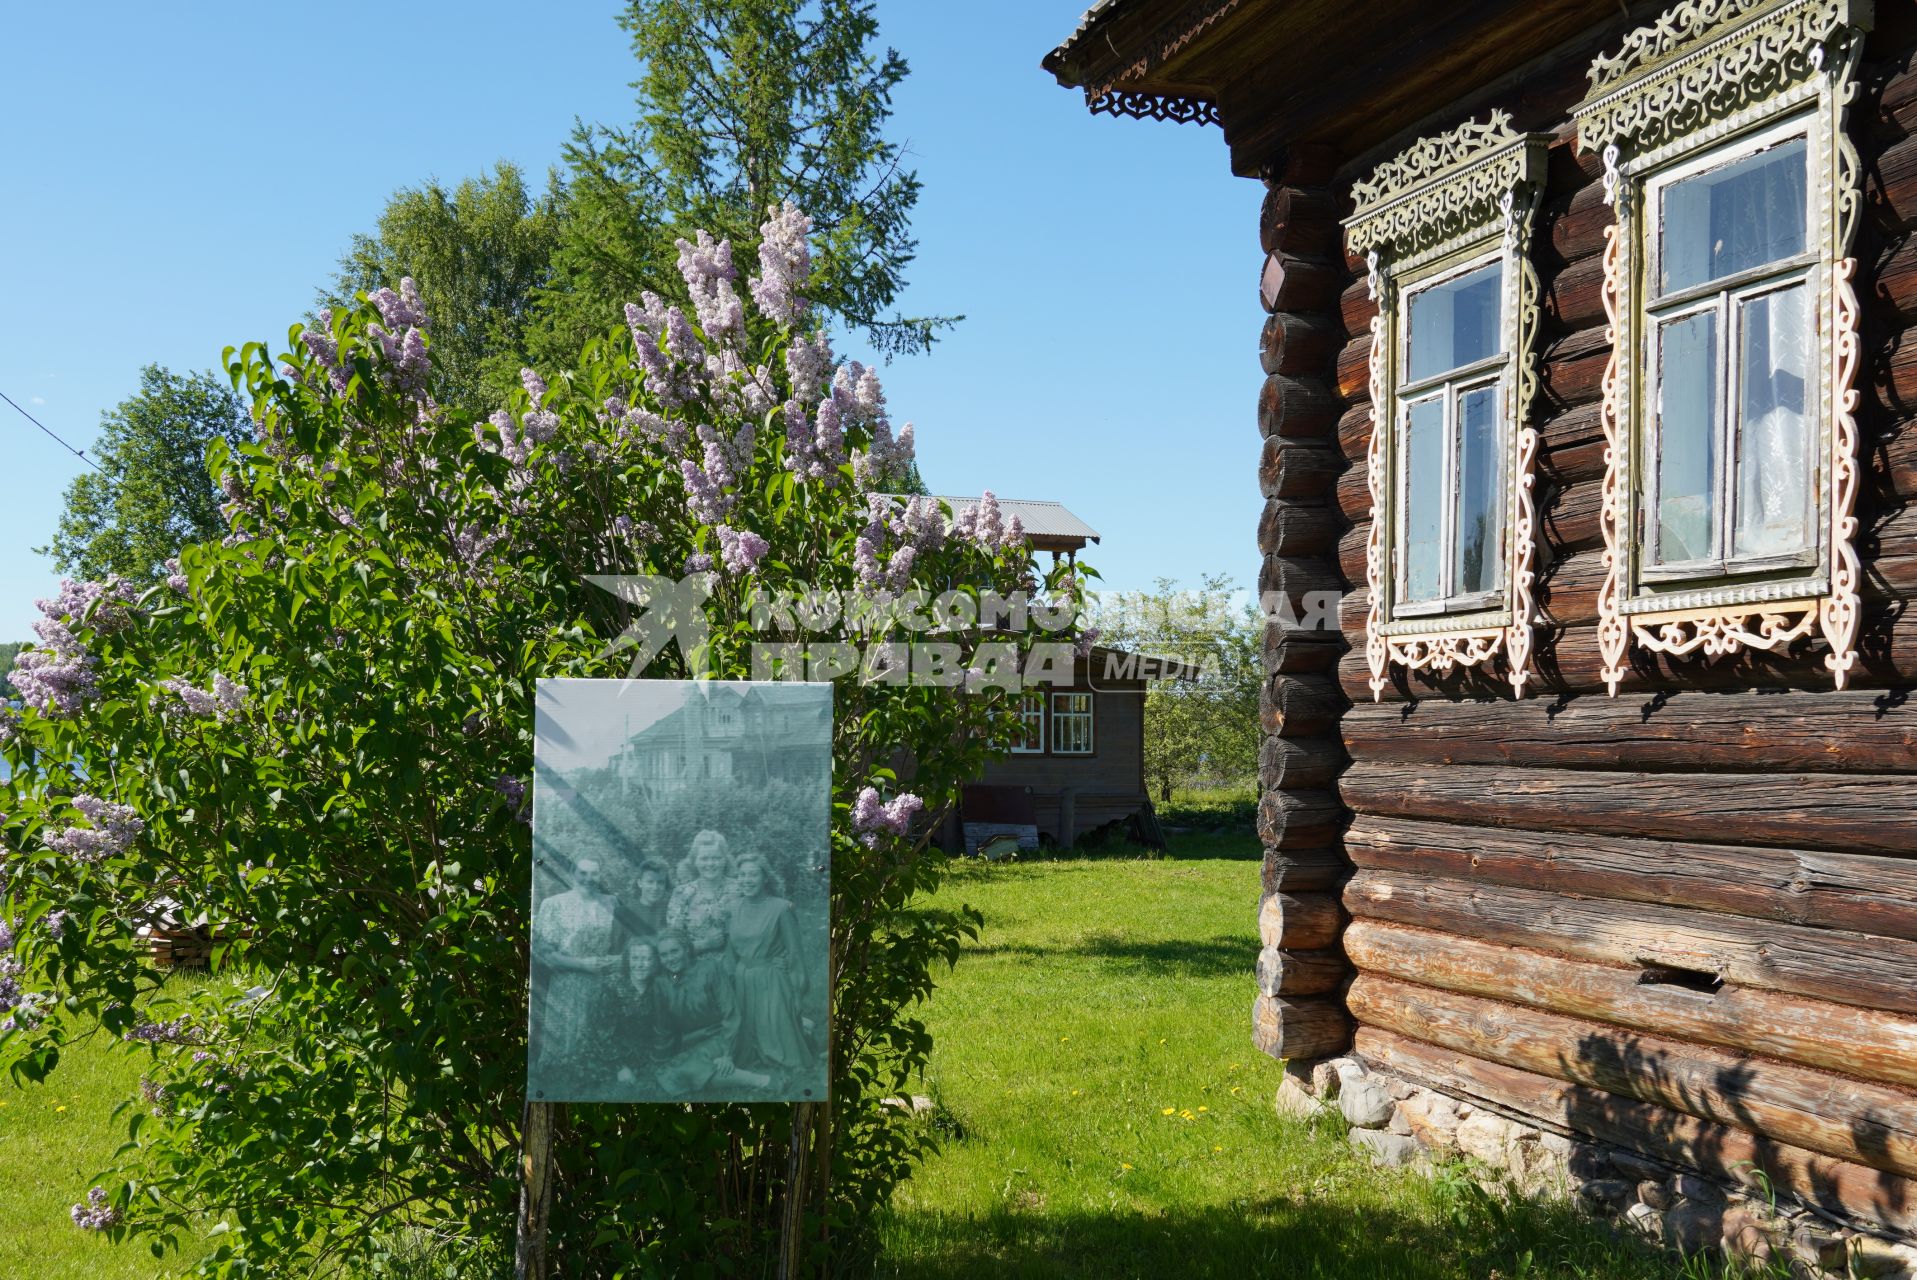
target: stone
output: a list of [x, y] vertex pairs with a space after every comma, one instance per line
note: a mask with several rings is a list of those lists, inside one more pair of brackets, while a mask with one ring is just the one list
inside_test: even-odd
[[1661, 1212], [1672, 1208], [1675, 1202], [1667, 1183], [1661, 1180], [1647, 1180], [1638, 1184], [1638, 1197], [1640, 1201]]
[[1388, 1088], [1394, 1100], [1402, 1101], [1408, 1098], [1418, 1091], [1416, 1087], [1407, 1082], [1395, 1080], [1388, 1083]]
[[1720, 1205], [1683, 1202], [1663, 1214], [1666, 1240], [1686, 1256], [1703, 1254], [1719, 1249], [1722, 1240], [1725, 1209]]
[[1613, 1166], [1621, 1175], [1640, 1182], [1648, 1180], [1665, 1181], [1670, 1176], [1669, 1170], [1657, 1162], [1619, 1148], [1610, 1151], [1610, 1159]]
[[1649, 1240], [1662, 1242], [1664, 1236], [1664, 1224], [1661, 1215], [1649, 1206], [1639, 1202], [1629, 1206], [1625, 1212], [1625, 1220], [1628, 1226]]
[[1779, 1247], [1783, 1234], [1779, 1225], [1758, 1207], [1749, 1205], [1735, 1205], [1724, 1212], [1721, 1221], [1721, 1246], [1728, 1256], [1761, 1265], [1768, 1263]]
[[1849, 1262], [1852, 1275], [1867, 1280], [1894, 1275], [1908, 1267], [1905, 1251], [1887, 1241], [1874, 1236], [1858, 1235], [1849, 1242]]
[[1461, 1122], [1456, 1133], [1456, 1141], [1460, 1152], [1498, 1170], [1511, 1168], [1516, 1125], [1494, 1113], [1479, 1111]]
[[1341, 1081], [1338, 1105], [1348, 1123], [1358, 1129], [1381, 1129], [1389, 1122], [1396, 1104], [1388, 1089], [1373, 1079], [1347, 1080]]
[[1356, 1065], [1351, 1059], [1345, 1058], [1322, 1059], [1310, 1065], [1310, 1091], [1319, 1098], [1327, 1100], [1335, 1099], [1338, 1095], [1341, 1082], [1340, 1064]]
[[1792, 1236], [1790, 1246], [1792, 1254], [1807, 1266], [1834, 1271], [1843, 1269], [1847, 1262], [1848, 1250], [1845, 1240], [1829, 1229], [1813, 1225], [1798, 1226]]
[[1404, 1104], [1402, 1100], [1393, 1110], [1386, 1127], [1391, 1134], [1402, 1136], [1413, 1136], [1413, 1131], [1410, 1123], [1404, 1112]]
[[1388, 1168], [1401, 1168], [1424, 1160], [1424, 1149], [1415, 1138], [1371, 1129], [1354, 1128], [1349, 1131], [1347, 1137], [1352, 1146], [1368, 1155], [1374, 1164]]
[[[1608, 1156], [1602, 1148], [1591, 1144], [1578, 1142], [1574, 1143], [1567, 1165], [1569, 1172], [1580, 1181], [1596, 1181], [1617, 1179], [1617, 1173]], [[1634, 1180], [1626, 1178], [1621, 1180], [1634, 1185]]]
[[1709, 1180], [1690, 1173], [1681, 1173], [1672, 1181], [1672, 1187], [1676, 1195], [1684, 1199], [1707, 1203], [1722, 1203], [1725, 1199], [1725, 1194], [1719, 1186]]
[[1281, 1081], [1273, 1101], [1278, 1114], [1304, 1120], [1312, 1120], [1327, 1110], [1327, 1104], [1315, 1097], [1293, 1076], [1287, 1074]]
[[1581, 1182], [1576, 1189], [1576, 1197], [1589, 1208], [1606, 1213], [1616, 1213], [1635, 1201], [1636, 1187], [1625, 1179], [1609, 1178]]
[[1400, 1102], [1394, 1120], [1400, 1118], [1408, 1125], [1409, 1131], [1426, 1145], [1441, 1152], [1458, 1150], [1457, 1135], [1461, 1121], [1460, 1108], [1456, 1102], [1441, 1094], [1422, 1092]]

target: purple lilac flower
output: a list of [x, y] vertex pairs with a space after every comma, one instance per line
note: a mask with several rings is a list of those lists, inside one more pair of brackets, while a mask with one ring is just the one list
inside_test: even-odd
[[986, 489], [975, 508], [972, 536], [978, 544], [989, 549], [995, 549], [1003, 538], [1004, 528], [1001, 510], [993, 490]]
[[706, 553], [701, 552], [691, 554], [685, 562], [683, 569], [684, 574], [689, 575], [710, 572], [713, 568], [713, 561], [711, 556]]
[[810, 404], [825, 392], [833, 359], [829, 338], [822, 333], [809, 339], [795, 338], [786, 350], [785, 360], [793, 398]]
[[669, 316], [677, 313], [656, 294], [649, 291], [642, 293], [642, 305], [627, 303], [625, 313], [638, 357], [646, 373], [646, 384], [665, 406], [673, 408], [685, 400], [684, 379], [675, 367], [673, 357], [661, 345], [661, 338], [669, 329]]
[[818, 455], [834, 467], [845, 458], [842, 410], [837, 396], [828, 395], [820, 403], [816, 418], [815, 445]]
[[87, 819], [88, 827], [72, 826], [45, 838], [46, 847], [88, 864], [122, 853], [146, 828], [133, 808], [86, 794], [77, 794], [71, 804]]
[[1088, 657], [1101, 634], [1100, 629], [1094, 627], [1086, 629], [1080, 633], [1074, 646], [1074, 652], [1077, 657]]
[[1026, 533], [1021, 519], [1016, 513], [1006, 521], [1000, 544], [1008, 549], [1023, 547]]
[[750, 292], [761, 310], [770, 318], [782, 324], [792, 325], [802, 317], [808, 304], [800, 293], [811, 272], [811, 257], [808, 239], [814, 223], [791, 202], [786, 200], [783, 205], [769, 208], [767, 221], [762, 224], [759, 254], [761, 275], [748, 281]]
[[141, 1021], [123, 1033], [122, 1037], [124, 1041], [158, 1044], [177, 1044], [198, 1043], [200, 1038], [190, 1027], [186, 1018], [182, 1017], [162, 1022]]
[[369, 298], [378, 310], [384, 323], [394, 329], [410, 327], [430, 328], [427, 315], [413, 278], [409, 276], [401, 280], [399, 292], [383, 286]]
[[92, 1231], [106, 1231], [118, 1225], [122, 1219], [121, 1211], [110, 1203], [103, 1187], [95, 1186], [88, 1192], [86, 1204], [73, 1204], [70, 1213], [73, 1223], [82, 1229]]
[[219, 702], [214, 695], [200, 689], [184, 680], [175, 678], [162, 681], [159, 687], [171, 694], [189, 715], [200, 717], [217, 717], [221, 710]]
[[734, 574], [744, 574], [752, 571], [769, 549], [767, 542], [757, 534], [748, 530], [736, 530], [721, 524], [716, 531], [721, 547], [721, 559], [727, 571]]
[[517, 816], [524, 806], [526, 794], [526, 787], [524, 781], [509, 775], [503, 775], [494, 782], [494, 789], [504, 797], [510, 810]]
[[724, 520], [733, 506], [734, 497], [723, 492], [723, 484], [732, 477], [717, 444], [707, 444], [705, 456], [707, 465], [704, 470], [689, 460], [681, 460], [680, 471], [687, 492], [688, 504], [695, 518], [705, 524], [716, 525]]
[[542, 405], [548, 392], [548, 385], [535, 370], [523, 366], [519, 373], [522, 385], [535, 406]]
[[681, 238], [676, 241], [679, 270], [687, 285], [701, 328], [709, 340], [720, 341], [727, 335], [744, 337], [743, 307], [732, 285], [736, 275], [729, 241], [715, 241], [708, 231], [698, 230], [695, 243]]
[[61, 939], [64, 934], [64, 929], [68, 914], [66, 910], [55, 910], [48, 913], [42, 920], [42, 924], [49, 936], [56, 941]]
[[853, 807], [853, 826], [868, 847], [875, 847], [883, 835], [903, 836], [908, 833], [912, 822], [925, 806], [923, 800], [914, 794], [902, 792], [888, 802], [882, 802], [876, 789], [868, 787], [861, 789]]
[[165, 580], [168, 587], [178, 594], [187, 594], [190, 588], [190, 579], [184, 574], [180, 561], [176, 558], [171, 558], [165, 561], [165, 567], [168, 572]]
[[902, 514], [902, 523], [906, 534], [915, 546], [924, 551], [936, 551], [943, 543], [946, 536], [946, 519], [936, 500], [929, 497], [914, 497], [909, 499]]
[[234, 712], [240, 710], [249, 692], [249, 687], [231, 680], [223, 673], [215, 673], [213, 681], [213, 691], [223, 711]]

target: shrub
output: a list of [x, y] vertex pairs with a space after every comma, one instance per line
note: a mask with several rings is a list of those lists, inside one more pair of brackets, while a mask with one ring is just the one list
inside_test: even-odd
[[[227, 356], [234, 383], [251, 397], [258, 444], [212, 453], [232, 533], [184, 551], [167, 582], [139, 596], [116, 584], [68, 584], [15, 673], [26, 706], [0, 723], [13, 778], [5, 787], [0, 1053], [19, 1075], [45, 1077], [74, 1036], [103, 1033], [152, 1058], [145, 1098], [131, 1103], [122, 1165], [75, 1221], [162, 1247], [219, 1219], [204, 1275], [382, 1269], [421, 1252], [486, 1267], [509, 1252], [524, 1085], [532, 682], [536, 677], [624, 675], [627, 655], [607, 650], [637, 611], [588, 574], [705, 575], [711, 644], [690, 656], [701, 675], [746, 677], [754, 593], [807, 583], [875, 602], [917, 585], [1017, 589], [1034, 571], [1022, 538], [987, 514], [955, 526], [934, 505], [875, 496], [911, 463], [910, 426], [894, 435], [875, 374], [834, 360], [803, 303], [809, 224], [788, 206], [773, 213], [745, 301], [725, 243], [681, 243], [692, 317], [648, 295], [628, 310], [630, 330], [590, 343], [571, 372], [526, 374], [514, 402], [482, 421], [429, 400], [430, 325], [409, 285], [292, 331], [286, 355], [253, 343]], [[877, 1104], [925, 1062], [930, 1042], [914, 1010], [975, 920], [909, 906], [940, 874], [924, 821], [905, 829], [894, 766], [916, 760], [909, 784], [935, 817], [1017, 727], [998, 691], [841, 681], [835, 710], [832, 1100], [818, 1123], [830, 1164], [810, 1181], [803, 1212], [815, 1268], [857, 1261], [870, 1215], [919, 1154], [922, 1132]], [[561, 1118], [552, 1233], [558, 1275], [727, 1274], [760, 1269], [783, 1205], [789, 1107], [568, 1107]], [[169, 991], [143, 966], [137, 928], [158, 918], [197, 924], [224, 940], [215, 964], [258, 985], [241, 997], [225, 982]], [[669, 646], [643, 674], [685, 677], [689, 656]], [[875, 636], [908, 640], [926, 618], [887, 618]]]

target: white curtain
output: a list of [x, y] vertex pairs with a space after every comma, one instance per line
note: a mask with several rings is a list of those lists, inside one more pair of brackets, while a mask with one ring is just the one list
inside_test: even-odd
[[1741, 423], [1735, 553], [1740, 556], [1788, 553], [1810, 545], [1808, 488], [1812, 475], [1809, 403], [1812, 348], [1809, 329], [1810, 291], [1807, 283], [1750, 300], [1743, 304], [1742, 328]]

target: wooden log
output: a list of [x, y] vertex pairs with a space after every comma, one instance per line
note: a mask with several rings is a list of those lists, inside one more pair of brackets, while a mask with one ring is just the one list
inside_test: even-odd
[[1319, 788], [1331, 783], [1349, 761], [1337, 737], [1299, 738], [1270, 736], [1262, 740], [1259, 756], [1260, 785], [1270, 789], [1296, 791]]
[[1602, 182], [1587, 181], [1579, 174], [1576, 188], [1558, 187], [1540, 212], [1538, 240], [1544, 250], [1562, 262], [1569, 263], [1602, 252], [1604, 229], [1615, 221], [1615, 210], [1604, 201]]
[[[1350, 459], [1349, 467], [1338, 477], [1332, 489], [1331, 500], [1346, 522], [1355, 529], [1369, 522], [1372, 504], [1368, 474], [1363, 457]], [[1353, 581], [1363, 580], [1361, 575]]]
[[1319, 995], [1339, 989], [1350, 975], [1350, 968], [1342, 953], [1336, 950], [1303, 951], [1293, 949], [1265, 948], [1259, 952], [1256, 968], [1256, 978], [1260, 994], [1268, 997], [1283, 996]]
[[1300, 257], [1277, 251], [1267, 255], [1260, 283], [1260, 301], [1266, 311], [1327, 312], [1334, 308], [1344, 284], [1343, 268], [1323, 260]]
[[1602, 299], [1603, 279], [1602, 250], [1602, 233], [1600, 229], [1599, 240], [1586, 246], [1584, 255], [1568, 263], [1542, 283], [1540, 305], [1549, 323], [1563, 333], [1604, 323]]
[[1917, 773], [1917, 705], [1891, 703], [1879, 692], [1831, 689], [1812, 693], [1686, 692], [1652, 698], [1584, 696], [1548, 701], [1423, 701], [1409, 709], [1357, 704], [1343, 719], [1344, 740], [1355, 758], [1380, 761], [1619, 770], [1672, 770]]
[[1481, 940], [1553, 951], [1593, 961], [1714, 973], [1726, 983], [1805, 996], [1865, 1008], [1917, 1014], [1917, 943], [1842, 930], [1808, 928], [1672, 906], [1575, 897], [1518, 888], [1487, 889], [1471, 882], [1432, 876], [1368, 869], [1357, 872], [1342, 891], [1351, 916], [1435, 929]]
[[1368, 1026], [1357, 1030], [1354, 1049], [1365, 1061], [1385, 1071], [1470, 1102], [1521, 1115], [1550, 1127], [1609, 1143], [1676, 1166], [1695, 1168], [1742, 1183], [1762, 1195], [1776, 1190], [1795, 1196], [1843, 1220], [1859, 1220], [1894, 1231], [1917, 1232], [1917, 1183], [1857, 1163], [1841, 1161], [1738, 1128], [1699, 1120], [1688, 1114], [1500, 1064]]
[[1258, 405], [1258, 420], [1261, 433], [1266, 436], [1280, 436], [1296, 439], [1325, 439], [1333, 434], [1342, 407], [1324, 382], [1314, 376], [1273, 372], [1266, 379], [1261, 389]]
[[1411, 819], [1360, 816], [1345, 833], [1344, 848], [1357, 867], [1454, 878], [1475, 883], [1688, 908], [1917, 942], [1917, 862], [1840, 852], [1766, 849], [1709, 844], [1493, 830]]
[[1346, 919], [1338, 895], [1330, 893], [1280, 893], [1265, 894], [1260, 903], [1259, 921], [1261, 946], [1313, 950], [1331, 947], [1336, 941]]
[[1367, 455], [1372, 427], [1371, 408], [1367, 397], [1350, 402], [1339, 420], [1335, 433], [1338, 444], [1348, 461], [1360, 469]]
[[1295, 499], [1274, 499], [1267, 502], [1261, 515], [1258, 531], [1258, 543], [1261, 553], [1291, 556], [1322, 555], [1334, 549], [1345, 522], [1335, 507], [1322, 501], [1308, 502]]
[[1492, 944], [1412, 927], [1360, 920], [1346, 928], [1341, 949], [1357, 968], [1427, 987], [1508, 1002], [1742, 1052], [1753, 1053], [1880, 1083], [1917, 1088], [1917, 1018], [1796, 996], [1728, 985], [1708, 995], [1685, 987], [1643, 982], [1644, 968], [1585, 962], [1535, 950]]
[[1327, 672], [1335, 668], [1346, 648], [1341, 632], [1334, 630], [1307, 630], [1273, 624], [1266, 627], [1261, 647], [1263, 665], [1266, 675]]
[[1260, 338], [1260, 364], [1267, 375], [1323, 375], [1331, 370], [1346, 336], [1334, 316], [1321, 313], [1276, 312], [1267, 317]]
[[1336, 564], [1323, 556], [1293, 557], [1268, 555], [1262, 559], [1257, 585], [1268, 626], [1320, 637], [1329, 636], [1335, 617], [1335, 607], [1346, 583]]
[[1258, 831], [1267, 848], [1289, 850], [1322, 848], [1336, 843], [1348, 814], [1333, 791], [1320, 789], [1266, 790], [1260, 798], [1258, 809]]
[[1266, 253], [1283, 252], [1330, 257], [1338, 252], [1342, 231], [1340, 224], [1340, 201], [1328, 188], [1311, 189], [1279, 184], [1268, 190], [1261, 208], [1259, 225], [1261, 246]]
[[1377, 313], [1376, 301], [1371, 297], [1367, 272], [1363, 262], [1347, 258], [1347, 282], [1340, 295], [1336, 311], [1345, 332], [1351, 338], [1368, 337], [1370, 322]]
[[1306, 499], [1321, 498], [1333, 493], [1337, 476], [1346, 468], [1345, 459], [1335, 446], [1271, 436], [1265, 440], [1259, 468], [1261, 491], [1265, 498]]
[[1335, 363], [1335, 390], [1337, 395], [1347, 402], [1369, 399], [1369, 367], [1371, 336], [1368, 330], [1350, 330], [1352, 335], [1339, 350]]
[[[1554, 478], [1599, 478], [1603, 475], [1601, 404], [1593, 403], [1559, 411], [1548, 405], [1534, 406], [1534, 424], [1539, 431], [1542, 454], [1540, 469]], [[1566, 461], [1564, 451], [1575, 449], [1587, 450], [1596, 445], [1589, 462], [1573, 463]]]
[[1624, 1095], [1849, 1161], [1905, 1175], [1917, 1174], [1917, 1093], [1606, 1026], [1596, 1022], [1402, 982], [1361, 971], [1346, 994], [1348, 1009], [1359, 1022], [1499, 1063]]
[[1768, 771], [1759, 775], [1536, 769], [1459, 765], [1440, 770], [1360, 758], [1343, 779], [1346, 801], [1358, 812], [1509, 828], [1665, 838], [1708, 830], [1719, 842], [1787, 847], [1825, 847], [1903, 855], [1917, 854], [1917, 825], [1908, 817], [1917, 804], [1917, 779], [1900, 774], [1808, 774]]
[[1350, 1042], [1351, 1022], [1339, 1000], [1323, 997], [1296, 999], [1261, 995], [1253, 1003], [1253, 1044], [1260, 1051], [1278, 1060], [1308, 1060], [1334, 1055], [1344, 1050]]
[[1351, 874], [1351, 866], [1336, 843], [1316, 849], [1290, 850], [1266, 849], [1261, 870], [1261, 889], [1264, 894], [1323, 892], [1338, 889]]
[[1339, 718], [1348, 702], [1336, 682], [1327, 675], [1300, 674], [1271, 677], [1262, 688], [1260, 702], [1261, 724], [1266, 733], [1290, 737], [1311, 737], [1336, 733]]

